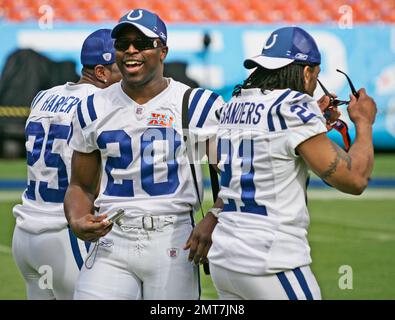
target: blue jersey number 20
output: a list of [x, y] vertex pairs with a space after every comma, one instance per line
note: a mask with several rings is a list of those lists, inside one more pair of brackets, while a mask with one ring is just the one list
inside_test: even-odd
[[[140, 139], [140, 157], [141, 161], [140, 176], [142, 189], [151, 196], [157, 196], [171, 194], [175, 192], [179, 185], [178, 170], [178, 164], [175, 159], [176, 149], [180, 146], [181, 142], [179, 134], [174, 129], [158, 128], [148, 128], [142, 135]], [[105, 131], [100, 134], [97, 140], [97, 143], [100, 149], [106, 149], [108, 143], [117, 143], [119, 146], [120, 157], [108, 157], [106, 162], [105, 169], [108, 178], [106, 187], [104, 191], [104, 195], [123, 197], [134, 197], [133, 179], [124, 179], [119, 183], [114, 183], [114, 178], [112, 174], [112, 169], [126, 169], [131, 163], [133, 159], [132, 146], [132, 138], [123, 130], [115, 130], [113, 131]], [[167, 156], [167, 182], [154, 182], [154, 155], [155, 151], [153, 145], [155, 141], [167, 141], [169, 145], [169, 153]]]

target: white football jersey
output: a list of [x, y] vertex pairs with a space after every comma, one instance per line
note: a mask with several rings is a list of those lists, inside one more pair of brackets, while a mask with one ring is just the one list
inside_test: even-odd
[[38, 233], [49, 230], [58, 230], [67, 226], [67, 221], [64, 214], [63, 205], [64, 196], [69, 183], [71, 159], [73, 150], [67, 145], [72, 133], [72, 119], [78, 104], [81, 100], [100, 89], [90, 84], [79, 84], [67, 83], [38, 93], [31, 104], [31, 111], [26, 123], [25, 129], [28, 171], [28, 186], [22, 197], [22, 204], [14, 206], [13, 212], [19, 227], [31, 233]]
[[[102, 163], [102, 175], [99, 195], [95, 202], [95, 206], [100, 208], [99, 213], [111, 213], [123, 207], [127, 216], [149, 214], [154, 215], [173, 214], [190, 212], [198, 201], [192, 178], [183, 138], [182, 121], [182, 101], [184, 93], [189, 87], [171, 79], [167, 88], [143, 105], [137, 104], [122, 89], [120, 82], [91, 96], [80, 105], [74, 117], [73, 124], [76, 129], [69, 145], [75, 150], [84, 153], [100, 150]], [[190, 135], [201, 142], [216, 134], [218, 123], [216, 113], [223, 105], [223, 99], [213, 92], [203, 89], [194, 89], [189, 100], [189, 121]], [[196, 168], [199, 187], [202, 188], [202, 175], [199, 164]]]
[[237, 272], [258, 275], [273, 273], [305, 265], [311, 262], [307, 233], [309, 218], [306, 202], [306, 185], [308, 177], [308, 169], [303, 159], [296, 154], [295, 148], [304, 141], [314, 136], [327, 131], [324, 118], [316, 102], [308, 95], [287, 89], [262, 92], [258, 89], [242, 90], [240, 96], [232, 98], [222, 110], [218, 132], [218, 151], [220, 159], [219, 165], [221, 172], [221, 188], [219, 196], [224, 200], [225, 205], [213, 234], [213, 244], [209, 253], [210, 262]]

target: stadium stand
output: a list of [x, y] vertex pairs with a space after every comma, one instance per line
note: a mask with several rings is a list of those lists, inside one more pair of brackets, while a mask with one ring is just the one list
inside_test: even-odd
[[99, 0], [0, 0], [0, 16], [7, 20], [16, 21], [27, 21], [37, 19], [41, 14], [38, 9], [43, 5], [49, 5], [53, 8], [55, 20], [71, 22], [84, 21], [92, 22], [103, 21], [115, 21], [132, 7], [143, 7], [156, 12], [168, 22], [233, 22], [250, 22], [260, 22], [271, 23], [282, 22], [299, 23], [303, 22], [312, 23], [326, 23], [339, 20], [339, 8], [346, 4], [353, 9], [353, 19], [355, 23], [369, 23], [373, 22], [390, 23], [395, 23], [395, 0], [283, 0], [273, 1], [251, 0], [196, 0], [192, 1], [188, 0], [119, 0], [115, 1]]

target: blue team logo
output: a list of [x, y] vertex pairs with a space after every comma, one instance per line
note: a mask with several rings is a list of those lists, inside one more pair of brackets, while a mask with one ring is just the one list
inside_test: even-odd
[[267, 49], [266, 50], [271, 48], [275, 45], [277, 38], [278, 35], [276, 34], [274, 34], [271, 42], [268, 41], [270, 41], [270, 37], [267, 41], [266, 44], [265, 44], [263, 49]]
[[131, 21], [133, 21], [141, 19], [143, 16], [143, 12], [142, 10], [138, 10], [138, 15], [135, 17], [132, 16], [135, 10], [131, 10], [127, 16], [127, 19]]

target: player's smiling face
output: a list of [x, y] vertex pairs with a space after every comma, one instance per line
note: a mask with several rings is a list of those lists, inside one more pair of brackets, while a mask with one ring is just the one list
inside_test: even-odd
[[[136, 28], [132, 26], [125, 26], [119, 33], [115, 41], [116, 55], [116, 61], [124, 81], [127, 85], [132, 87], [144, 85], [154, 79], [163, 75], [163, 62], [169, 49], [158, 39], [148, 38]], [[136, 41], [134, 46], [133, 41]]]

